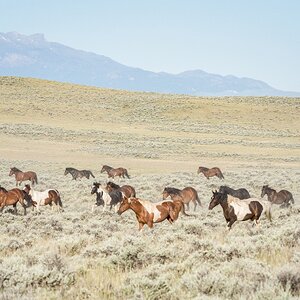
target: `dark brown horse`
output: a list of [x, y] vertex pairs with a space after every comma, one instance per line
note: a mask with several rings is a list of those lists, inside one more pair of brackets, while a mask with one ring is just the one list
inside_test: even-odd
[[65, 170], [64, 175], [71, 174], [73, 180], [77, 180], [77, 178], [81, 178], [86, 177], [88, 179], [89, 179], [91, 175], [91, 177], [95, 178], [95, 177], [90, 170], [78, 170], [74, 168], [68, 167]]
[[242, 199], [246, 199], [250, 198], [250, 194], [249, 193], [245, 188], [241, 188], [236, 190], [231, 188], [227, 186], [220, 186], [219, 191], [221, 193], [226, 193], [234, 197], [238, 198], [242, 200]]
[[124, 197], [118, 210], [118, 214], [120, 215], [127, 210], [130, 209], [134, 211], [139, 224], [139, 230], [141, 230], [146, 223], [151, 229], [154, 223], [158, 223], [167, 220], [172, 224], [177, 219], [182, 206], [183, 205], [181, 201], [174, 201], [168, 200], [155, 203], [137, 198], [130, 198]]
[[127, 198], [134, 197], [136, 197], [136, 193], [134, 188], [132, 186], [128, 185], [124, 185], [120, 187], [120, 186], [110, 181], [109, 181], [106, 186], [106, 190], [107, 189], [109, 193], [113, 191], [114, 190], [118, 190], [124, 194]]
[[30, 205], [35, 205], [29, 197], [26, 197], [26, 194], [21, 190], [17, 188], [12, 189], [8, 191], [5, 188], [1, 187], [0, 190], [0, 212], [2, 212], [5, 206], [13, 205], [14, 209], [14, 213], [17, 214], [17, 210], [16, 206], [18, 202], [21, 204], [24, 209], [24, 215], [26, 215], [26, 208]]
[[120, 167], [115, 169], [109, 166], [105, 165], [104, 164], [101, 170], [101, 173], [107, 172], [108, 176], [108, 178], [112, 177], [114, 180], [114, 177], [119, 176], [119, 178], [125, 178], [125, 175], [128, 178], [130, 178], [129, 173], [128, 175], [127, 169]]
[[37, 184], [38, 182], [36, 173], [32, 171], [23, 172], [15, 167], [14, 167], [10, 169], [9, 177], [10, 176], [15, 175], [16, 185], [16, 186], [21, 185], [21, 184], [23, 181], [30, 180], [32, 185]]
[[282, 204], [282, 207], [286, 207], [290, 205], [289, 202], [290, 201], [293, 205], [294, 203], [293, 194], [286, 190], [282, 190], [277, 193], [276, 190], [275, 190], [271, 188], [267, 185], [263, 185], [261, 195], [262, 199], [267, 193], [268, 201], [272, 202], [270, 203], [278, 204]]
[[[165, 188], [162, 195], [163, 195], [163, 199], [166, 199], [169, 195], [172, 200], [178, 200], [187, 205], [187, 209], [189, 210], [189, 203], [192, 201], [194, 204], [194, 211], [196, 210], [197, 202], [201, 207], [202, 205], [197, 192], [193, 187], [187, 187], [181, 190], [176, 188], [170, 187], [165, 187]], [[182, 213], [185, 214], [185, 212]]]
[[197, 174], [202, 173], [203, 173], [206, 178], [209, 179], [209, 177], [217, 176], [220, 179], [224, 179], [224, 177], [221, 171], [218, 167], [214, 167], [209, 169], [210, 168], [202, 167], [200, 166], [198, 169]]

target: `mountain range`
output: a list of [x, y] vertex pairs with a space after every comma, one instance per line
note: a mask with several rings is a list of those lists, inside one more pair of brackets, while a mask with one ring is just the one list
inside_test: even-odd
[[16, 32], [10, 32], [6, 33], [0, 33], [0, 76], [13, 76], [30, 77], [95, 86], [101, 87], [134, 91], [143, 91], [164, 93], [213, 96], [233, 95], [272, 96], [300, 96], [300, 93], [296, 92], [281, 91], [274, 88], [262, 81], [249, 78], [241, 78], [230, 75], [224, 76], [213, 74], [200, 70], [196, 70], [188, 71], [177, 74], [171, 74], [163, 72], [157, 73], [127, 66], [119, 63], [105, 56], [85, 51], [74, 49], [59, 43], [50, 42], [45, 39], [43, 34], [24, 35]]

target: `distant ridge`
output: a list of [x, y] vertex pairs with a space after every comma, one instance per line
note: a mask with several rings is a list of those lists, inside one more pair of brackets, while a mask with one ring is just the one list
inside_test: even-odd
[[58, 43], [53, 42], [49, 42], [45, 39], [43, 34], [35, 34], [27, 36], [16, 32], [11, 32], [7, 33], [0, 33], [0, 76], [14, 76], [31, 77], [66, 82], [117, 89], [123, 89], [133, 91], [143, 91], [164, 93], [212, 96], [236, 95], [245, 96], [249, 95], [254, 96], [300, 96], [299, 92], [280, 91], [261, 81], [249, 78], [240, 78], [231, 75], [225, 76], [207, 73], [201, 70], [188, 71], [177, 74], [171, 74], [162, 72], [157, 73], [126, 66], [114, 61], [108, 57], [84, 51], [74, 49]]

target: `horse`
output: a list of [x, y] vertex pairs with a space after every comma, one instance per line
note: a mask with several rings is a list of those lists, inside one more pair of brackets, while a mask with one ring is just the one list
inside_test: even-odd
[[89, 179], [91, 175], [94, 179], [95, 177], [90, 170], [81, 170], [81, 171], [74, 168], [69, 167], [65, 169], [64, 175], [71, 174], [72, 176], [72, 180], [76, 180], [78, 178], [87, 177], [85, 178]]
[[270, 202], [255, 198], [251, 198], [243, 200], [236, 198], [231, 196], [226, 193], [221, 193], [213, 190], [213, 195], [210, 202], [209, 206], [209, 210], [212, 210], [216, 206], [220, 204], [223, 210], [223, 213], [227, 223], [228, 229], [230, 230], [233, 224], [237, 221], [244, 221], [249, 220], [255, 221], [256, 225], [259, 225], [259, 220], [262, 214], [265, 213], [268, 219], [271, 221], [271, 206]]
[[214, 167], [209, 169], [210, 168], [202, 167], [200, 166], [198, 169], [197, 174], [202, 173], [203, 173], [206, 178], [209, 179], [209, 177], [217, 176], [220, 179], [224, 179], [224, 177], [221, 171], [218, 167]]
[[117, 204], [118, 204], [122, 201], [123, 197], [122, 192], [121, 192], [118, 190], [113, 190], [110, 192], [104, 187], [102, 187], [100, 183], [95, 182], [93, 185], [94, 185], [93, 189], [97, 188], [97, 194], [98, 192], [101, 196], [104, 202], [103, 207], [103, 212], [105, 211], [107, 206], [110, 205], [110, 211], [114, 205], [117, 211]]
[[55, 189], [48, 189], [44, 191], [37, 191], [32, 189], [29, 184], [26, 184], [23, 190], [26, 194], [30, 195], [32, 200], [36, 202], [36, 207], [38, 212], [40, 211], [38, 206], [41, 206], [50, 205], [53, 210], [53, 203], [55, 204], [58, 211], [63, 209], [62, 201], [61, 200], [60, 193]]
[[112, 192], [114, 190], [118, 190], [124, 194], [127, 198], [134, 197], [136, 197], [136, 193], [134, 188], [132, 186], [128, 185], [124, 185], [120, 187], [120, 186], [110, 181], [109, 181], [106, 186], [106, 190], [107, 188], [108, 192]]
[[125, 195], [117, 212], [120, 216], [124, 212], [130, 209], [134, 211], [139, 225], [139, 231], [141, 231], [146, 223], [150, 227], [148, 228], [153, 228], [153, 224], [161, 222], [167, 219], [171, 224], [177, 219], [180, 211], [181, 211], [183, 204], [181, 201], [166, 200], [155, 203], [137, 198], [127, 198]]
[[21, 185], [22, 182], [25, 181], [30, 180], [32, 185], [37, 184], [38, 182], [36, 173], [32, 171], [23, 172], [17, 168], [15, 167], [11, 167], [10, 170], [9, 176], [15, 175], [16, 185], [16, 186]]
[[14, 213], [17, 214], [17, 210], [16, 206], [18, 202], [21, 204], [24, 209], [24, 215], [26, 215], [26, 208], [30, 206], [31, 205], [35, 205], [35, 204], [31, 199], [31, 198], [26, 196], [23, 192], [23, 191], [17, 188], [14, 188], [8, 191], [4, 188], [0, 186], [0, 212], [2, 213], [5, 206], [13, 205], [14, 209]]
[[[172, 200], [178, 200], [182, 201], [182, 203], [187, 205], [188, 211], [189, 209], [189, 203], [192, 201], [194, 204], [194, 212], [198, 203], [202, 207], [202, 205], [197, 192], [193, 187], [185, 187], [185, 188], [181, 190], [176, 188], [170, 187], [165, 187], [162, 194], [164, 200], [165, 199], [166, 199], [169, 195]], [[184, 211], [183, 214], [185, 214], [186, 215]]]
[[92, 212], [93, 212], [95, 207], [97, 206], [101, 206], [102, 204], [104, 207], [104, 201], [102, 197], [103, 196], [103, 192], [98, 192], [98, 189], [100, 185], [100, 183], [98, 183], [94, 182], [92, 187], [91, 194], [92, 195], [96, 193], [96, 202], [93, 206], [92, 208]]
[[101, 173], [107, 172], [108, 176], [108, 178], [112, 177], [114, 179], [115, 176], [119, 176], [119, 178], [125, 178], [125, 175], [129, 180], [130, 178], [130, 177], [128, 173], [127, 169], [120, 167], [115, 169], [109, 166], [105, 165], [104, 164], [101, 170]]
[[274, 204], [283, 204], [280, 206], [285, 207], [290, 206], [289, 201], [293, 204], [294, 204], [294, 201], [292, 193], [286, 190], [282, 190], [278, 192], [275, 190], [271, 188], [267, 185], [264, 185], [262, 188], [261, 195], [262, 199], [267, 193], [268, 201], [269, 201]]
[[246, 199], [251, 198], [251, 197], [248, 191], [244, 188], [242, 188], [235, 190], [227, 186], [220, 186], [219, 191], [221, 193], [226, 193], [234, 197], [238, 198], [242, 200], [242, 199]]

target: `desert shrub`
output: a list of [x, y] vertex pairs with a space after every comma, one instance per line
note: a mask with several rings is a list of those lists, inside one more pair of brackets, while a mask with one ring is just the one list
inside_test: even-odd
[[295, 264], [297, 265], [288, 265], [281, 269], [277, 275], [277, 278], [285, 290], [289, 291], [293, 296], [300, 296], [300, 264]]

